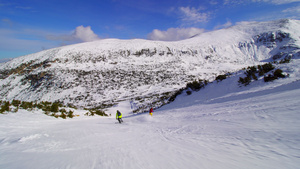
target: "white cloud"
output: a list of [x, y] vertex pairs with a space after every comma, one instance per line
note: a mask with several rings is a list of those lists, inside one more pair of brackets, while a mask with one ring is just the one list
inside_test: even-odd
[[5, 18], [1, 20], [3, 24], [4, 23], [5, 25], [9, 25], [11, 28], [13, 26], [13, 22], [9, 19]]
[[[19, 28], [17, 29], [13, 27], [9, 29], [0, 29], [0, 51], [31, 53], [40, 51], [40, 50], [52, 48], [59, 46], [73, 44], [73, 43], [93, 41], [100, 38], [92, 31], [90, 26], [85, 27], [83, 26], [77, 26], [76, 29], [67, 33], [60, 34], [56, 32], [50, 32], [46, 30]], [[11, 22], [9, 19], [2, 19], [1, 22], [7, 24]], [[30, 36], [30, 39], [26, 38]]]
[[300, 2], [300, 0], [224, 0], [224, 4], [223, 2], [224, 5], [237, 4], [243, 4], [249, 2], [263, 2], [270, 3], [278, 5], [282, 4], [286, 4], [296, 2]]
[[268, 2], [279, 5], [280, 4], [286, 4], [294, 2], [300, 2], [300, 0], [252, 0], [252, 2]]
[[157, 29], [153, 30], [149, 35], [148, 33], [148, 39], [153, 40], [170, 41], [174, 41], [186, 39], [196, 35], [199, 34], [203, 33], [206, 30], [197, 28], [191, 27], [193, 28], [170, 28], [166, 31], [162, 31]]
[[203, 22], [207, 22], [209, 18], [210, 13], [199, 12], [202, 10], [199, 8], [197, 9], [193, 7], [192, 8], [188, 7], [180, 7], [179, 10], [182, 15], [181, 18], [182, 22], [186, 24], [195, 24]]
[[209, 2], [211, 5], [215, 5], [219, 4], [218, 1], [214, 0], [210, 0]]
[[[250, 1], [248, 0], [224, 0], [223, 4], [226, 5], [235, 5], [242, 4], [245, 3]], [[254, 1], [256, 0], [251, 0]]]
[[76, 27], [70, 34], [60, 34], [62, 35], [54, 34], [49, 34], [45, 35], [46, 39], [56, 41], [62, 41], [63, 43], [68, 42], [74, 43], [77, 42], [86, 42], [98, 40], [100, 39], [97, 34], [95, 34], [92, 30], [90, 26], [85, 27], [81, 25], [81, 26]]
[[214, 27], [215, 31], [217, 29], [229, 28], [228, 27], [232, 26], [232, 22], [229, 20], [228, 19], [226, 23], [222, 25], [218, 25]]
[[296, 13], [300, 14], [300, 6], [295, 6], [297, 7], [294, 7], [283, 10], [284, 13]]
[[76, 28], [73, 35], [74, 37], [84, 42], [99, 40], [98, 34], [97, 36], [93, 31], [92, 31], [90, 26], [85, 27], [81, 25], [81, 26], [76, 27]]

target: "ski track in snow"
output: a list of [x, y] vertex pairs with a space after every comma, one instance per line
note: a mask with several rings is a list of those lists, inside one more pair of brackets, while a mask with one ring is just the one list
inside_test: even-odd
[[[224, 100], [220, 99], [208, 103], [204, 101], [200, 103], [186, 106], [176, 107], [177, 102], [183, 102], [180, 98], [173, 103], [155, 111], [152, 118], [147, 114], [134, 115], [127, 113], [124, 118], [125, 123], [119, 125], [114, 118], [90, 117], [70, 119], [55, 119], [42, 114], [23, 111], [19, 113], [12, 113], [5, 115], [1, 115], [0, 132], [0, 168], [8, 169], [28, 168], [32, 169], [67, 168], [110, 168], [162, 169], [169, 168], [193, 168], [212, 169], [225, 168], [238, 169], [243, 168], [280, 169], [284, 168], [295, 169], [300, 165], [300, 123], [299, 108], [300, 82], [296, 81], [259, 92], [248, 92], [252, 94], [230, 96]], [[194, 97], [180, 96], [185, 98], [187, 102], [191, 102]], [[192, 95], [201, 96], [201, 91]], [[274, 86], [275, 82], [267, 84]]]

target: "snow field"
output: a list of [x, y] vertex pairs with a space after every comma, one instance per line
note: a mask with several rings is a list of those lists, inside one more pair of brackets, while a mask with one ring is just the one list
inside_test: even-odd
[[[116, 168], [175, 169], [190, 168], [213, 169], [225, 168], [238, 169], [280, 169], [284, 168], [295, 169], [300, 165], [300, 118], [299, 114], [300, 104], [300, 89], [299, 72], [297, 66], [300, 61], [294, 60], [291, 64], [281, 65], [282, 69], [289, 67], [293, 69], [289, 78], [283, 79], [268, 83], [262, 83], [262, 78], [246, 87], [238, 87], [237, 82], [238, 76], [233, 76], [218, 83], [213, 83], [198, 92], [194, 92], [189, 97], [185, 94], [180, 95], [174, 102], [154, 111], [152, 118], [148, 113], [133, 115], [130, 110], [130, 104], [125, 101], [107, 111], [112, 117], [78, 117], [71, 119], [57, 119], [44, 115], [40, 112], [31, 112], [23, 111], [1, 115], [0, 122], [0, 168], [7, 169], [29, 168], [34, 169], [63, 169], [70, 168], [75, 169], [88, 168], [95, 169], [99, 168], [112, 169]], [[118, 124], [115, 118], [116, 109], [124, 113], [124, 124]]]

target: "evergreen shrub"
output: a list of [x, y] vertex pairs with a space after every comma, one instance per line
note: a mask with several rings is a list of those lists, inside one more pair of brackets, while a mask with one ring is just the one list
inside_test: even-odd
[[274, 76], [270, 74], [266, 76], [264, 76], [264, 82], [268, 82], [273, 81], [277, 79], [278, 78]]
[[73, 111], [69, 110], [67, 117], [72, 118], [74, 117], [73, 113], [75, 113]]
[[55, 112], [55, 113], [59, 111], [59, 103], [57, 102], [55, 102], [51, 105], [50, 110], [51, 112]]
[[195, 80], [195, 81], [188, 83], [187, 82], [186, 88], [189, 88], [194, 91], [198, 91], [205, 86], [205, 82], [204, 84], [203, 80], [198, 80], [200, 81]]
[[11, 104], [16, 107], [19, 107], [21, 103], [21, 101], [17, 100], [13, 100]]
[[218, 82], [226, 79], [227, 77], [227, 75], [218, 75], [215, 80], [219, 81]]
[[0, 113], [2, 114], [6, 111], [10, 111], [10, 103], [7, 101], [5, 101], [3, 105], [1, 105]]
[[274, 72], [274, 76], [281, 78], [285, 78], [285, 75], [281, 74], [284, 72], [280, 69], [276, 69]]

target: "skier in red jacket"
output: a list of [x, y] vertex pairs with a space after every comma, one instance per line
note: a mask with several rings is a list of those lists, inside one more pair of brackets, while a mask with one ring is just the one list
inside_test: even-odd
[[149, 113], [152, 117], [153, 113], [153, 109], [152, 106], [149, 112]]

